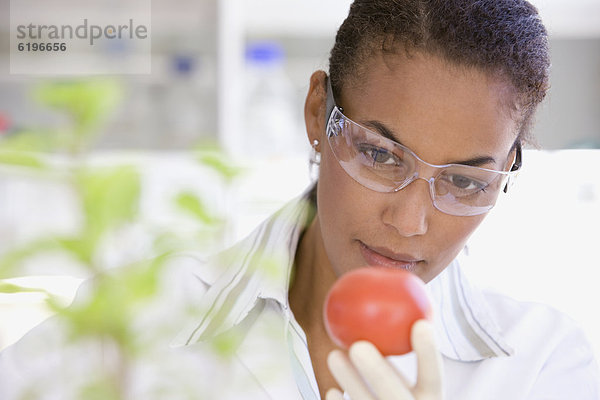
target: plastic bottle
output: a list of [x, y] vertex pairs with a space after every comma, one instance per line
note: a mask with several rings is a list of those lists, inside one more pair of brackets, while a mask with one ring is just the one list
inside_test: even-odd
[[169, 91], [166, 99], [167, 103], [167, 131], [163, 133], [168, 136], [162, 139], [164, 144], [173, 147], [184, 148], [199, 140], [206, 122], [206, 115], [202, 105], [200, 93], [195, 77], [196, 70], [198, 67], [199, 59], [184, 55], [177, 55], [173, 57], [171, 81], [169, 85]]
[[285, 71], [285, 55], [282, 47], [278, 43], [262, 41], [249, 44], [246, 49], [245, 111], [244, 130], [242, 137], [245, 155], [249, 157], [282, 157], [298, 151], [298, 122], [294, 102], [294, 92], [293, 85]]

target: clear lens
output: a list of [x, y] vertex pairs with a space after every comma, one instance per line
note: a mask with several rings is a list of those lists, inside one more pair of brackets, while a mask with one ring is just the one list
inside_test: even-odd
[[487, 170], [474, 167], [460, 166], [446, 167], [436, 177], [434, 183], [434, 205], [442, 211], [455, 215], [476, 215], [486, 212], [492, 208], [496, 201], [498, 196], [506, 181], [507, 175]]
[[430, 183], [432, 199], [435, 207], [445, 213], [462, 216], [482, 214], [491, 209], [495, 203], [499, 193], [506, 184], [509, 173], [470, 166], [453, 164], [440, 166], [430, 164], [420, 159], [409, 149], [378, 134], [354, 122], [346, 117], [335, 107], [328, 122], [327, 129], [328, 140], [335, 156], [348, 175], [365, 187], [380, 192], [391, 192], [400, 190], [416, 179], [425, 179]]
[[332, 149], [342, 168], [356, 181], [366, 187], [379, 192], [391, 192], [413, 179], [412, 173], [415, 169], [414, 157], [408, 155], [394, 143], [379, 135], [374, 133], [346, 118], [336, 108], [332, 114], [328, 127], [328, 138]]

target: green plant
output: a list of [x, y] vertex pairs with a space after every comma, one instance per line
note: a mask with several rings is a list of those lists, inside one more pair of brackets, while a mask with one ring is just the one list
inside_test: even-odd
[[[111, 343], [119, 351], [117, 374], [107, 370], [81, 388], [80, 398], [122, 399], [126, 397], [127, 387], [126, 377], [130, 368], [147, 348], [148, 344], [137, 336], [131, 324], [137, 312], [153, 303], [164, 272], [166, 261], [179, 247], [177, 234], [166, 230], [155, 233], [154, 246], [145, 257], [127, 263], [112, 271], [106, 271], [98, 259], [106, 240], [124, 227], [138, 222], [142, 187], [140, 172], [134, 165], [119, 165], [95, 167], [86, 161], [91, 142], [111, 113], [118, 107], [121, 90], [117, 82], [108, 80], [57, 82], [44, 83], [34, 91], [34, 96], [41, 104], [68, 115], [71, 122], [70, 128], [54, 130], [24, 130], [0, 141], [0, 163], [60, 181], [68, 186], [77, 199], [78, 209], [72, 211], [81, 216], [80, 227], [72, 234], [50, 234], [39, 237], [0, 254], [0, 293], [9, 294], [35, 292], [46, 294], [48, 305], [68, 327], [69, 339], [74, 343], [91, 339], [104, 343]], [[94, 276], [86, 286], [87, 294], [68, 307], [44, 289], [22, 286], [11, 283], [8, 279], [24, 275], [23, 266], [28, 260], [57, 252], [66, 255], [77, 262], [83, 276]], [[173, 198], [174, 205], [197, 223], [198, 231], [213, 234], [227, 222], [208, 208], [202, 198], [192, 191], [182, 191]], [[225, 185], [231, 184], [241, 171], [222, 162], [223, 154], [216, 146], [199, 147], [196, 154], [200, 163], [218, 174]], [[221, 354], [228, 354], [221, 341], [215, 349]], [[54, 163], [52, 156], [61, 154], [66, 162]], [[35, 398], [35, 389], [29, 395]]]

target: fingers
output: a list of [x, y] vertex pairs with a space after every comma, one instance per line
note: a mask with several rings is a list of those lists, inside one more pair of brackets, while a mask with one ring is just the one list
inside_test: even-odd
[[443, 389], [442, 386], [442, 360], [436, 344], [433, 328], [430, 322], [424, 320], [420, 320], [414, 323], [411, 332], [411, 342], [414, 352], [416, 353], [418, 366], [417, 367], [417, 381], [414, 390], [415, 398], [435, 398], [440, 397]]
[[393, 366], [386, 360], [372, 343], [365, 341], [360, 341], [353, 344], [349, 350], [349, 356], [356, 368], [368, 383], [378, 399], [386, 399], [403, 400], [414, 399], [405, 381], [400, 376]]
[[[400, 373], [381, 355], [374, 345], [366, 341], [360, 341], [353, 344], [348, 351], [349, 358], [341, 351], [335, 350], [330, 353], [328, 359], [329, 368], [342, 389], [346, 391], [353, 400], [363, 400], [386, 399], [402, 400], [417, 399], [422, 400], [442, 398], [443, 385], [442, 366], [441, 356], [437, 348], [432, 325], [427, 320], [419, 320], [413, 326], [411, 332], [411, 343], [417, 358], [417, 381], [415, 386], [412, 390]], [[333, 389], [327, 393], [326, 400], [343, 400], [343, 395], [339, 390]]]
[[[329, 355], [327, 360], [330, 371], [342, 389], [343, 388], [353, 400], [375, 400], [361, 378], [344, 353], [338, 350], [334, 350]], [[330, 400], [328, 396], [326, 400]]]
[[327, 391], [325, 400], [343, 400], [343, 396], [342, 392], [337, 389], [333, 388]]

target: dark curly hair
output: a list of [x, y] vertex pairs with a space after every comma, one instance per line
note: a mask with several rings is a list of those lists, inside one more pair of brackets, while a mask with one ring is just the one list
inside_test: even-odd
[[345, 83], [359, 75], [364, 61], [375, 52], [396, 54], [400, 51], [412, 52], [419, 51], [438, 56], [460, 66], [473, 67], [505, 79], [510, 82], [516, 95], [514, 107], [521, 112], [519, 140], [530, 141], [530, 126], [535, 109], [544, 98], [549, 86], [549, 55], [546, 30], [541, 21], [536, 8], [525, 0], [355, 0], [351, 6], [349, 14], [338, 30], [329, 61], [329, 73], [334, 93], [338, 98]]

